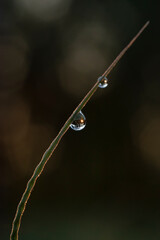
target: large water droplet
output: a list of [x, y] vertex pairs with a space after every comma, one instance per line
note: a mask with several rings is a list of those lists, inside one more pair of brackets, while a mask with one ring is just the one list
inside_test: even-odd
[[99, 84], [98, 86], [101, 88], [104, 88], [108, 86], [108, 79], [104, 76], [105, 77], [102, 76], [98, 78]]
[[75, 118], [70, 126], [73, 130], [78, 131], [79, 131], [85, 128], [86, 124], [86, 119], [83, 113], [80, 111], [75, 117]]

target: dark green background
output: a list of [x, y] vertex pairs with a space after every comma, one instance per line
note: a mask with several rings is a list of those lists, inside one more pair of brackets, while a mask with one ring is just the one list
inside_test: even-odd
[[150, 19], [150, 25], [128, 52], [109, 76], [109, 86], [105, 89], [99, 89], [83, 111], [87, 119], [87, 126], [82, 132], [75, 132], [70, 129], [64, 137], [47, 165], [32, 194], [23, 217], [19, 240], [48, 240], [52, 239], [61, 240], [121, 240], [139, 240], [160, 240], [160, 99], [160, 86], [159, 63], [160, 56], [159, 1], [135, 1], [131, 0], [113, 1], [93, 1], [28, 0], [15, 1], [1, 0], [0, 5], [0, 239], [8, 240], [12, 221], [19, 201], [28, 180], [45, 150], [74, 109], [94, 83], [99, 75], [103, 73], [116, 56], [146, 21]]

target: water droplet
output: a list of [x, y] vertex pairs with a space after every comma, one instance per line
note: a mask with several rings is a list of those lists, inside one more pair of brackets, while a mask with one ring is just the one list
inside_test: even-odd
[[86, 119], [83, 113], [80, 111], [75, 117], [75, 118], [70, 126], [73, 130], [78, 131], [83, 130], [81, 129], [85, 128], [86, 124]]
[[105, 77], [101, 76], [98, 78], [99, 84], [98, 86], [101, 88], [104, 88], [108, 86], [108, 79], [104, 76]]

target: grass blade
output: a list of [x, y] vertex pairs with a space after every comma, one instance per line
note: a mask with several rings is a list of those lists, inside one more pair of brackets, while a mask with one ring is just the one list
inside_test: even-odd
[[[26, 207], [26, 205], [34, 187], [38, 178], [41, 174], [46, 164], [56, 148], [62, 138], [68, 129], [74, 118], [79, 111], [82, 110], [87, 103], [93, 95], [97, 89], [99, 84], [99, 83], [98, 79], [97, 81], [94, 85], [86, 95], [65, 123], [57, 135], [43, 155], [41, 160], [35, 169], [32, 176], [31, 177], [27, 184], [26, 188], [18, 205], [16, 213], [12, 224], [12, 228], [10, 236], [10, 240], [18, 240], [18, 235], [22, 217]], [[131, 46], [136, 40], [148, 25], [149, 21], [140, 29], [140, 30], [130, 42], [120, 53], [115, 59], [112, 63], [102, 75], [102, 77], [107, 77], [107, 76], [116, 65], [122, 57]]]

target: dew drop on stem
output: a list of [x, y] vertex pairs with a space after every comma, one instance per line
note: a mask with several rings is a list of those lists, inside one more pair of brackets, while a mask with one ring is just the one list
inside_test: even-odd
[[99, 84], [98, 86], [101, 88], [106, 88], [108, 85], [108, 79], [104, 76], [105, 77], [102, 76], [98, 78]]
[[81, 111], [78, 113], [77, 114], [74, 119], [71, 125], [70, 126], [73, 130], [78, 131], [79, 131], [85, 128], [86, 124], [86, 119], [83, 113]]

